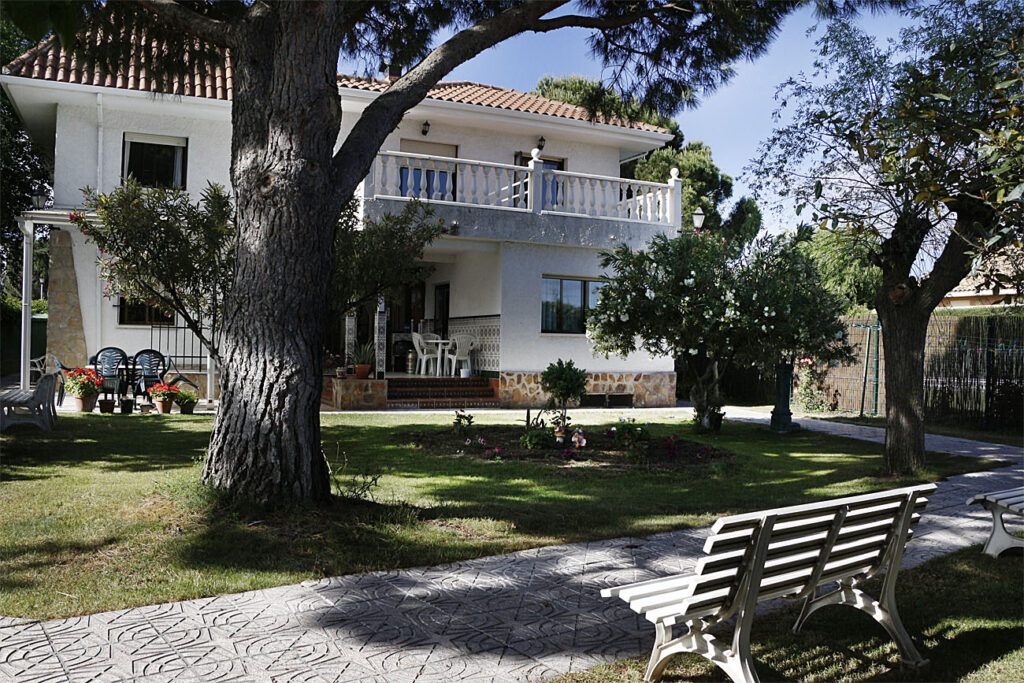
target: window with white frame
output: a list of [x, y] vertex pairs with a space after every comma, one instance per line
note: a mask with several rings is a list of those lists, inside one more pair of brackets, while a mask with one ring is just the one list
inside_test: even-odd
[[541, 331], [547, 333], [560, 333], [583, 334], [585, 330], [586, 313], [597, 304], [600, 290], [606, 283], [601, 281], [548, 277], [544, 277], [542, 283], [542, 310]]
[[122, 178], [134, 177], [141, 185], [148, 187], [184, 187], [186, 183], [187, 157], [187, 138], [125, 132], [123, 142]]

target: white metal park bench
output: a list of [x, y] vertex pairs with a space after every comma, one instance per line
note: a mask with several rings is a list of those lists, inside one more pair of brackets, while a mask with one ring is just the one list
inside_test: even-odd
[[54, 401], [60, 371], [42, 375], [33, 391], [15, 389], [0, 394], [0, 432], [11, 425], [19, 423], [33, 423], [45, 431], [51, 430], [55, 422], [56, 412]]
[[[758, 681], [750, 650], [750, 634], [757, 604], [774, 598], [805, 599], [793, 631], [797, 632], [810, 614], [827, 605], [850, 605], [874, 617], [897, 643], [903, 662], [918, 667], [925, 663], [902, 624], [895, 603], [896, 578], [905, 547], [935, 485], [929, 484], [727, 517], [717, 520], [693, 572], [602, 590], [602, 597], [619, 597], [654, 624], [657, 636], [644, 680], [659, 681], [670, 658], [677, 653], [696, 653], [717, 664], [733, 681]], [[857, 587], [864, 580], [885, 572], [878, 601]], [[736, 616], [731, 643], [723, 643], [708, 630]], [[686, 627], [686, 633], [673, 638], [673, 627]], [[823, 593], [822, 589], [838, 581], [838, 587]]]
[[989, 537], [983, 549], [984, 553], [996, 558], [1006, 550], [1012, 548], [1024, 548], [1024, 539], [1009, 534], [1005, 528], [1003, 521], [1003, 514], [1014, 514], [1018, 516], [1024, 516], [1024, 486], [1011, 489], [977, 495], [968, 500], [967, 504], [979, 503], [993, 514], [993, 527]]

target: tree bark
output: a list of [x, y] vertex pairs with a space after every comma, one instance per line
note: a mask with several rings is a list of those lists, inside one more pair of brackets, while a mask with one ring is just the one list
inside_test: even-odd
[[234, 51], [232, 175], [239, 239], [236, 270], [223, 321], [221, 397], [203, 476], [205, 482], [234, 496], [266, 504], [287, 498], [322, 502], [330, 496], [329, 469], [321, 449], [319, 411], [322, 386], [322, 352], [336, 221], [344, 199], [331, 182], [332, 156], [340, 125], [340, 109], [336, 81], [336, 61], [340, 43], [337, 32], [323, 28], [334, 24], [334, 4], [282, 3], [251, 14], [238, 30]]

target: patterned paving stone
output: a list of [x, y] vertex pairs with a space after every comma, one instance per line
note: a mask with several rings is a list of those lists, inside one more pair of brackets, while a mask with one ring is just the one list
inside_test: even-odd
[[[330, 578], [275, 588], [45, 622], [0, 617], [0, 681], [120, 682], [207, 681], [325, 682], [374, 681], [394, 683], [537, 681], [649, 650], [653, 626], [618, 602], [599, 598], [600, 588], [687, 571], [702, 551], [707, 528], [657, 534], [647, 539], [627, 538], [549, 547], [435, 567]], [[1019, 485], [1024, 478], [1022, 449], [931, 436], [927, 447], [979, 457], [999, 457], [1015, 463], [1009, 467], [957, 476], [941, 482], [904, 557], [906, 567], [985, 539], [991, 524], [988, 512], [964, 505], [971, 494]], [[880, 430], [804, 419], [805, 427], [878, 441]], [[731, 416], [754, 421], [767, 420], [758, 414], [742, 415], [730, 408]], [[781, 603], [762, 606], [762, 611], [777, 608]]]

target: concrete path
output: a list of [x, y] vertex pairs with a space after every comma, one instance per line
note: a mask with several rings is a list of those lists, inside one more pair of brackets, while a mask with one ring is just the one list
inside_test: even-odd
[[[0, 681], [346, 681], [417, 682], [538, 680], [649, 651], [654, 629], [616, 600], [600, 599], [600, 588], [686, 570], [693, 565], [708, 531], [704, 528], [659, 534], [642, 540], [629, 538], [542, 548], [437, 567], [341, 577], [264, 590], [44, 622], [0, 618]], [[964, 504], [975, 493], [1008, 488], [1024, 481], [1021, 449], [952, 439], [948, 446], [978, 457], [1003, 457], [1015, 461], [1012, 466], [954, 477], [939, 485], [904, 559], [904, 568], [985, 539], [991, 522], [987, 512]]]

